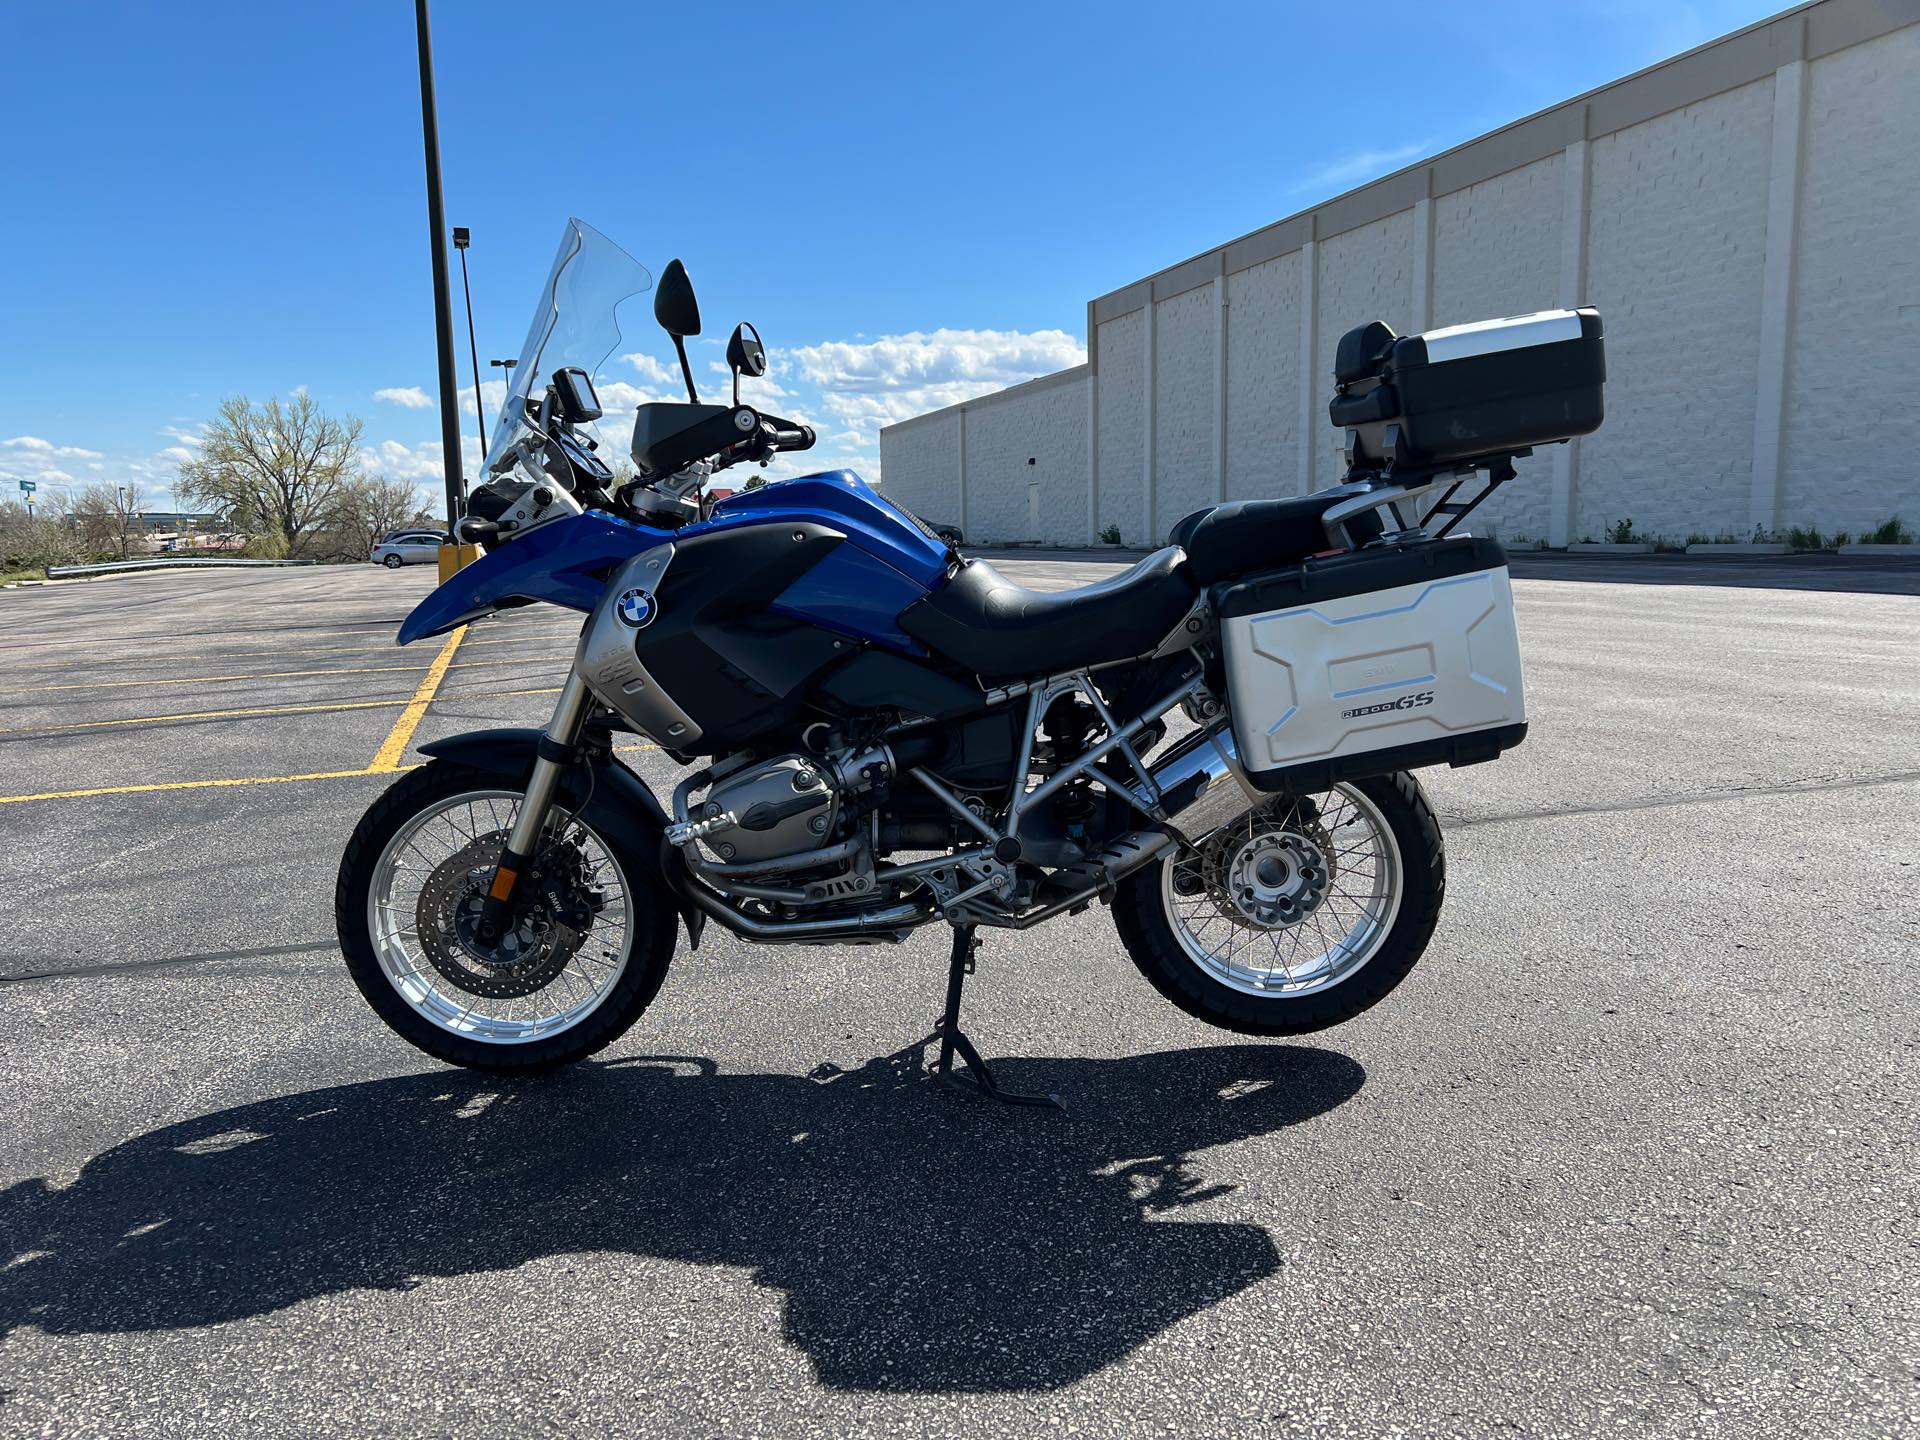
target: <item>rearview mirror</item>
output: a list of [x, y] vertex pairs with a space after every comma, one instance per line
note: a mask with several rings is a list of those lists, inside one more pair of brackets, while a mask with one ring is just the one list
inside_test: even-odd
[[699, 403], [683, 338], [700, 334], [700, 319], [694, 291], [682, 261], [676, 258], [669, 262], [662, 275], [655, 295], [654, 312], [656, 320], [672, 337], [690, 402]]
[[701, 326], [696, 297], [685, 267], [676, 257], [665, 268], [655, 293], [654, 312], [657, 322], [675, 339], [699, 335]]
[[756, 377], [764, 376], [768, 369], [764, 348], [756, 329], [751, 324], [743, 322], [734, 329], [727, 346], [726, 359], [730, 369], [739, 374]]
[[733, 375], [733, 400], [736, 407], [740, 402], [740, 376], [745, 375], [757, 377], [766, 375], [768, 367], [764, 348], [756, 329], [750, 323], [742, 322], [733, 331], [726, 348], [726, 361]]

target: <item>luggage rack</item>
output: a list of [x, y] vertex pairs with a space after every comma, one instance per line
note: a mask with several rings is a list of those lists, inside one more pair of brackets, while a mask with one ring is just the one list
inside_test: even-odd
[[[1358, 549], [1419, 539], [1443, 540], [1499, 487], [1517, 476], [1514, 461], [1532, 454], [1532, 447], [1524, 447], [1439, 467], [1411, 469], [1391, 464], [1384, 470], [1353, 473], [1335, 490], [1348, 496], [1326, 509], [1321, 518], [1334, 548]], [[1350, 523], [1364, 515], [1379, 515], [1379, 533], [1355, 532]], [[1404, 514], [1400, 507], [1437, 492], [1439, 497], [1423, 514]], [[1455, 500], [1459, 490], [1477, 476], [1484, 476], [1484, 483], [1465, 500]], [[1427, 529], [1438, 515], [1446, 518], [1437, 532]]]

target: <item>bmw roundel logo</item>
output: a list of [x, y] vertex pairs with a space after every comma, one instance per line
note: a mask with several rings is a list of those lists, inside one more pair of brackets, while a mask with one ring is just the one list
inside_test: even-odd
[[642, 628], [650, 624], [657, 614], [657, 604], [651, 592], [638, 587], [628, 589], [619, 596], [615, 605], [615, 610], [621, 622], [633, 628]]

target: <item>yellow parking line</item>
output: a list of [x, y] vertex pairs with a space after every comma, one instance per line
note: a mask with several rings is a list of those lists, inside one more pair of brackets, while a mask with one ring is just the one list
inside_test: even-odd
[[[280, 644], [248, 648], [211, 649], [201, 653], [208, 656], [282, 655], [296, 649], [301, 655], [382, 651], [391, 652], [401, 648], [391, 640], [365, 645], [310, 645], [292, 639]], [[577, 630], [549, 634], [539, 632], [470, 639], [466, 645], [529, 645], [539, 643], [556, 643], [569, 648], [577, 638]], [[96, 638], [0, 645], [0, 654], [23, 651], [86, 648], [99, 650], [101, 642]], [[195, 637], [182, 638], [175, 634], [162, 634], [126, 637], [136, 643], [192, 647]]]
[[[299, 714], [342, 712], [404, 706], [409, 713], [418, 702], [418, 691], [414, 700], [406, 700], [396, 697], [375, 700], [242, 708], [201, 712], [184, 712], [96, 721], [75, 721], [23, 727], [0, 728], [0, 735], [51, 734], [93, 728], [123, 727], [171, 722], [264, 717]], [[538, 689], [454, 691], [444, 698], [463, 699], [485, 699], [559, 694], [559, 686]]]
[[66, 722], [44, 725], [0, 729], [0, 734], [56, 733], [72, 730], [140, 725], [177, 721], [190, 721], [360, 710], [405, 705], [406, 701], [398, 697], [376, 700], [243, 708], [202, 712], [188, 712], [107, 720]]
[[405, 755], [415, 730], [426, 713], [447, 672], [448, 668], [466, 633], [466, 627], [462, 626], [451, 633], [409, 702], [380, 747], [368, 768], [371, 773], [391, 773], [398, 770], [401, 758]]
[[[372, 768], [291, 775], [209, 779], [95, 787], [59, 791], [0, 796], [0, 804], [4, 804], [210, 788], [224, 788], [309, 781], [361, 778], [403, 772], [417, 768], [415, 764], [397, 764], [389, 772]], [[620, 752], [649, 751], [659, 748], [649, 742], [614, 747]]]
[[376, 772], [368, 770], [348, 770], [292, 775], [213, 779], [135, 784], [120, 786], [97, 787], [31, 794], [0, 796], [0, 804], [208, 788], [217, 788], [365, 777]]
[[[245, 673], [159, 679], [75, 683], [26, 687], [0, 691], [0, 695], [35, 694], [58, 691], [139, 688], [224, 682], [414, 672], [432, 669], [431, 663], [398, 666], [366, 667]], [[518, 659], [493, 659], [468, 662], [467, 668], [527, 663]]]

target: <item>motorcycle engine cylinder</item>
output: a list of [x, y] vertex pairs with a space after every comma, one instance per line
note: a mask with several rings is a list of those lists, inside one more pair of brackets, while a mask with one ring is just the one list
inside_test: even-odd
[[731, 811], [737, 823], [702, 842], [725, 863], [748, 863], [800, 854], [829, 845], [839, 808], [839, 793], [828, 772], [819, 762], [795, 753], [755, 765], [714, 785], [693, 812], [694, 818], [710, 818]]

